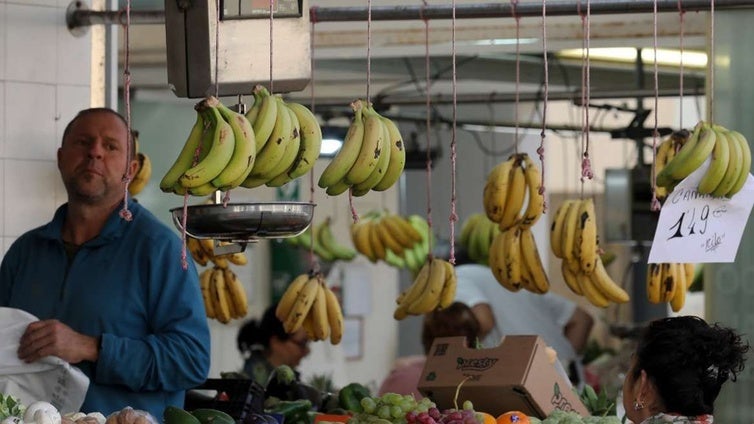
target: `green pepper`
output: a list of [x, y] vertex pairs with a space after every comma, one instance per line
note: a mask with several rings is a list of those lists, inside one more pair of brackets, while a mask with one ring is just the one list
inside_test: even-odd
[[339, 392], [339, 403], [342, 408], [357, 413], [363, 412], [363, 408], [361, 405], [361, 400], [362, 398], [371, 396], [369, 389], [358, 383], [351, 383], [343, 387]]
[[[311, 401], [307, 399], [303, 399], [299, 400], [291, 401], [282, 400], [273, 405], [272, 407], [266, 410], [265, 412], [282, 414], [285, 418], [285, 423], [293, 423], [298, 421], [302, 421], [308, 420], [306, 413], [313, 407]], [[302, 419], [302, 413], [303, 415], [303, 420]]]

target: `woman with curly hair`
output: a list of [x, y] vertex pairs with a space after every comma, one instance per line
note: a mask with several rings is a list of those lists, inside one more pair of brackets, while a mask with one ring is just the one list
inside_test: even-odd
[[745, 356], [750, 347], [733, 329], [714, 324], [709, 324], [700, 318], [691, 316], [681, 316], [661, 319], [652, 322], [644, 329], [632, 358], [623, 386], [623, 404], [628, 418], [634, 423], [649, 424], [671, 423], [706, 424], [713, 422], [714, 403], [724, 383], [729, 380], [735, 381], [737, 376], [744, 368]]

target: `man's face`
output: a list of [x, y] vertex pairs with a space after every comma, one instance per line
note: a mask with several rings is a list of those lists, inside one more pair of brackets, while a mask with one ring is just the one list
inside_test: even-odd
[[[70, 200], [91, 204], [99, 204], [116, 203], [123, 194], [125, 187], [122, 177], [126, 169], [127, 157], [127, 128], [117, 116], [107, 112], [94, 112], [79, 117], [71, 126], [69, 132], [58, 151], [58, 167]], [[132, 160], [129, 164], [131, 174], [136, 171], [137, 162]]]

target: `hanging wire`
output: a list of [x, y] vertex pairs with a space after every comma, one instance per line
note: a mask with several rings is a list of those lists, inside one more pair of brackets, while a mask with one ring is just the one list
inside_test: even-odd
[[[310, 18], [311, 23], [310, 38], [310, 71], [311, 75], [310, 90], [310, 110], [314, 115], [316, 108], [315, 83], [315, 62], [314, 58], [315, 54], [315, 34], [316, 16], [313, 12]], [[310, 237], [310, 242], [308, 254], [308, 260], [310, 264], [310, 269], [315, 273], [319, 273], [320, 269], [320, 263], [317, 256], [314, 253], [314, 236]], [[314, 203], [315, 185], [314, 170], [313, 167], [309, 172], [309, 202], [313, 204]]]
[[[215, 44], [214, 48], [215, 52], [215, 59], [214, 80], [215, 78], [214, 91], [215, 97], [220, 98], [219, 89], [219, 33], [220, 19], [221, 11], [220, 0], [216, 0], [216, 11], [215, 34]], [[222, 203], [223, 207], [227, 207], [227, 206], [230, 201], [230, 194], [231, 190], [227, 190], [224, 195], [222, 199]], [[239, 104], [241, 101], [240, 94], [239, 96]]]
[[511, 14], [515, 21], [515, 34], [516, 42], [515, 65], [515, 94], [514, 123], [514, 150], [515, 154], [518, 154], [519, 134], [519, 108], [520, 86], [520, 18], [516, 11], [518, 0], [511, 0]]
[[269, 89], [270, 93], [274, 93], [273, 80], [273, 48], [274, 12], [274, 6], [275, 0], [270, 0], [269, 7]]
[[657, 0], [654, 0], [653, 21], [653, 42], [654, 64], [654, 71], [653, 75], [654, 79], [654, 125], [652, 137], [652, 149], [653, 153], [652, 170], [652, 175], [651, 194], [652, 192], [651, 207], [651, 211], [659, 211], [661, 207], [660, 203], [657, 197], [656, 188], [656, 164], [658, 133], [658, 102], [659, 94], [658, 71], [657, 48], [658, 43], [657, 39], [658, 19]]
[[710, 52], [708, 60], [710, 80], [709, 87], [709, 111], [708, 115], [711, 123], [714, 123], [714, 95], [715, 71], [714, 67], [715, 55], [714, 51], [715, 43], [715, 29], [714, 25], [715, 19], [714, 15], [715, 11], [715, 0], [710, 0]]
[[[537, 151], [541, 164], [541, 184], [538, 190], [539, 194], [544, 196], [545, 192], [545, 165], [544, 160], [546, 131], [547, 125], [546, 119], [547, 115], [547, 109], [549, 90], [549, 81], [548, 58], [547, 40], [546, 17], [546, 0], [542, 0], [542, 38], [543, 52], [544, 74], [543, 90], [544, 90], [543, 98], [542, 121], [542, 129], [540, 135], [540, 144]], [[542, 209], [546, 212], [547, 208], [546, 199]]]
[[583, 149], [581, 165], [581, 198], [584, 198], [584, 180], [593, 178], [593, 172], [591, 168], [591, 163], [589, 155], [590, 141], [589, 107], [590, 99], [590, 23], [591, 1], [586, 1], [587, 8], [585, 18], [582, 16], [582, 24], [584, 27], [584, 42], [583, 83], [582, 97], [584, 101], [583, 107], [584, 113], [583, 117], [584, 121], [583, 130]]
[[132, 130], [130, 100], [130, 87], [131, 83], [130, 66], [130, 28], [131, 0], [127, 0], [126, 5], [126, 22], [124, 30], [124, 40], [125, 44], [124, 61], [124, 94], [125, 100], [127, 132], [126, 153], [126, 166], [121, 180], [125, 183], [124, 190], [123, 206], [118, 215], [126, 221], [132, 221], [132, 214], [128, 208], [128, 187], [131, 181], [132, 177], [130, 170], [131, 145], [130, 141], [133, 136]]
[[680, 69], [679, 80], [679, 128], [683, 129], [683, 100], [684, 91], [683, 93], [684, 83], [684, 62], [683, 58], [684, 50], [684, 18], [685, 12], [682, 7], [682, 0], [678, 0], [679, 20], [680, 27], [679, 32], [679, 51], [680, 55], [679, 62]]
[[457, 83], [456, 60], [456, 1], [452, 0], [452, 21], [451, 25], [452, 31], [451, 43], [452, 57], [452, 103], [453, 115], [451, 145], [450, 159], [451, 165], [451, 209], [449, 218], [450, 224], [450, 253], [449, 262], [455, 265], [455, 223], [459, 220], [456, 211], [456, 149], [457, 109]]
[[426, 128], [425, 132], [426, 136], [425, 180], [426, 190], [426, 212], [428, 227], [428, 233], [429, 245], [433, 246], [433, 235], [432, 202], [431, 190], [432, 170], [431, 145], [431, 137], [430, 133], [431, 125], [431, 97], [430, 88], [432, 83], [431, 78], [429, 43], [429, 21], [424, 14], [424, 11], [427, 6], [427, 0], [423, 0], [422, 7], [420, 11], [424, 24], [425, 46], [425, 79], [426, 83], [425, 96], [425, 107], [426, 115], [425, 122]]

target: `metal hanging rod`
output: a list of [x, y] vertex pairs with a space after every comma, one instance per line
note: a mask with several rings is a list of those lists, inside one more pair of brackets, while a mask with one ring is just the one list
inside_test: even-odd
[[[429, 6], [373, 6], [371, 12], [371, 20], [376, 21], [419, 20], [444, 20], [453, 18], [453, 9], [451, 5], [433, 5]], [[125, 25], [125, 14], [121, 11], [97, 11], [88, 9], [84, 1], [75, 0], [69, 5], [66, 17], [67, 25], [70, 30], [96, 25]], [[639, 13], [653, 13], [655, 0], [593, 0], [590, 4], [591, 15]], [[456, 19], [494, 18], [511, 18], [514, 12], [512, 4], [508, 2], [456, 5], [455, 10]], [[366, 21], [368, 17], [368, 9], [363, 7], [320, 7], [314, 6], [309, 9], [311, 22], [335, 22]], [[580, 13], [585, 13], [586, 7], [585, 1], [562, 0], [547, 2], [546, 10], [547, 16], [576, 16]], [[161, 24], [165, 22], [164, 10], [132, 10], [130, 14], [131, 24]], [[515, 15], [522, 17], [542, 16], [542, 4], [524, 3], [515, 6]], [[754, 0], [715, 0], [715, 10], [721, 10], [748, 7], [754, 7]], [[711, 10], [711, 0], [682, 0], [681, 7], [683, 11], [694, 12]], [[678, 12], [678, 0], [657, 0], [657, 12]]]

